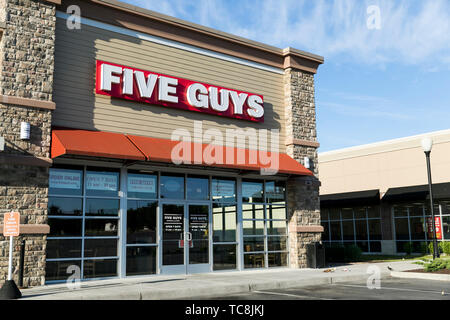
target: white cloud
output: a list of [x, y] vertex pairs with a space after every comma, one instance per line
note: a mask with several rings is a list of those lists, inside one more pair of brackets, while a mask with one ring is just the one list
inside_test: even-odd
[[[370, 64], [383, 64], [389, 62], [420, 65], [432, 69], [437, 63], [450, 66], [450, 0], [404, 0], [400, 1], [384, 0], [373, 1], [349, 0], [328, 1], [324, 0], [266, 0], [262, 1], [252, 0], [238, 1], [216, 0], [202, 0], [198, 1], [176, 0], [163, 1], [159, 0], [126, 0], [127, 2], [153, 10], [258, 41], [280, 47], [290, 46], [322, 55], [328, 59], [338, 56], [342, 60], [357, 61]], [[381, 30], [368, 30], [367, 25], [367, 8], [371, 5], [378, 5], [381, 13]]]

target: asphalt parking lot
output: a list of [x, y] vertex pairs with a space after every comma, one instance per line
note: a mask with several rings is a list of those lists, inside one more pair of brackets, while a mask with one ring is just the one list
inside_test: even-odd
[[277, 290], [264, 290], [226, 296], [214, 297], [213, 300], [450, 300], [450, 282], [421, 280], [388, 278], [381, 280], [381, 289], [368, 289], [366, 282], [353, 282], [324, 285], [310, 286], [306, 287]]

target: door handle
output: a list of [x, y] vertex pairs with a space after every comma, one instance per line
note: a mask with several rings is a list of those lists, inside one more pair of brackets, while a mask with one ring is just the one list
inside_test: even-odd
[[185, 240], [190, 241], [192, 240], [192, 233], [188, 232], [186, 232], [187, 239]]

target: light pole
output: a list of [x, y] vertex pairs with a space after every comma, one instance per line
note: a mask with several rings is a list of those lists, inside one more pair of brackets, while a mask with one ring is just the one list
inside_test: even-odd
[[431, 168], [430, 161], [430, 155], [432, 148], [433, 142], [431, 138], [423, 138], [422, 141], [422, 147], [424, 152], [426, 156], [427, 168], [428, 177], [429, 193], [432, 220], [433, 236], [433, 260], [440, 257], [439, 251], [436, 234], [435, 218], [434, 213], [434, 208], [432, 188]]

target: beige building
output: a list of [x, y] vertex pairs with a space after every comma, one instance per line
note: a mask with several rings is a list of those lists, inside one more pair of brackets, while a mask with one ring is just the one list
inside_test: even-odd
[[441, 229], [437, 236], [439, 240], [450, 240], [449, 224], [450, 220], [450, 139], [450, 129], [435, 132], [326, 152], [319, 154], [320, 179], [321, 183], [320, 192], [322, 224], [325, 228], [323, 239], [326, 243], [357, 243], [365, 252], [380, 253], [397, 253], [408, 251], [404, 244], [411, 243], [413, 252], [420, 252], [424, 250], [426, 242], [430, 240], [428, 229], [430, 222], [428, 218], [430, 214], [429, 205], [427, 169], [425, 155], [420, 142], [425, 137], [431, 137], [434, 143], [431, 154], [431, 166], [435, 204], [436, 208], [435, 213], [440, 218]]

